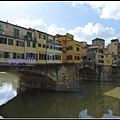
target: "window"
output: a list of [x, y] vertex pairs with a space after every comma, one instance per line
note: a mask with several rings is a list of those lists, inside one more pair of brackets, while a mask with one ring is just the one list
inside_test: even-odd
[[55, 55], [55, 60], [61, 60], [61, 55]]
[[33, 49], [34, 48], [36, 48], [36, 43], [34, 41], [32, 44]]
[[19, 38], [19, 29], [14, 29], [14, 37]]
[[30, 47], [30, 41], [27, 41], [27, 47]]
[[7, 44], [7, 38], [4, 38], [0, 37], [0, 44]]
[[56, 47], [55, 46], [56, 50], [60, 50], [60, 47]]
[[22, 58], [22, 54], [20, 53], [16, 53], [16, 57], [17, 59], [21, 59]]
[[52, 56], [49, 56], [49, 60], [52, 60]]
[[39, 60], [46, 60], [46, 54], [43, 54], [39, 53]]
[[0, 58], [4, 58], [5, 56], [5, 52], [0, 52]]
[[63, 54], [64, 53], [67, 51], [63, 50]]
[[16, 59], [16, 53], [13, 53], [13, 58]]
[[24, 47], [24, 42], [22, 42], [22, 47]]
[[80, 56], [75, 56], [75, 60], [80, 60]]
[[104, 61], [103, 60], [99, 60], [99, 63], [104, 63]]
[[43, 39], [46, 40], [46, 35], [43, 35]]
[[106, 55], [106, 59], [108, 56], [109, 55]]
[[28, 32], [27, 30], [27, 36], [30, 38], [32, 38], [32, 32]]
[[43, 44], [43, 48], [46, 48], [46, 46], [47, 45]]
[[47, 60], [49, 60], [49, 55], [47, 55]]
[[63, 43], [66, 44], [66, 40], [63, 40]]
[[36, 54], [36, 60], [38, 60], [38, 54]]
[[16, 41], [16, 46], [19, 46], [24, 47], [24, 42], [22, 41]]
[[72, 46], [68, 46], [67, 49], [68, 50], [73, 50], [73, 47]]
[[41, 45], [42, 44], [38, 43], [38, 47], [41, 47]]
[[68, 55], [67, 58], [67, 60], [72, 60], [72, 55]]
[[62, 47], [59, 47], [59, 50], [62, 51]]
[[53, 49], [53, 47], [54, 46], [50, 45], [50, 49]]
[[54, 60], [54, 55], [52, 55], [52, 60]]
[[79, 48], [77, 46], [76, 51], [79, 51]]
[[26, 59], [29, 58], [38, 59], [38, 54], [32, 53], [26, 53]]
[[10, 52], [5, 52], [5, 56], [3, 57], [8, 58], [8, 53]]
[[39, 38], [42, 38], [42, 34], [39, 34]]
[[13, 53], [9, 52], [8, 57], [9, 58], [13, 58]]
[[22, 53], [22, 59], [24, 59], [24, 53]]
[[13, 39], [8, 39], [8, 45], [13, 45]]
[[3, 31], [3, 27], [4, 26], [0, 25], [0, 31]]
[[26, 53], [26, 59], [30, 57], [30, 53]]

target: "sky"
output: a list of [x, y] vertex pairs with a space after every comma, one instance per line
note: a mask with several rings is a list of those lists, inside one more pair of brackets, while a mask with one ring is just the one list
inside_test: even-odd
[[105, 45], [108, 45], [111, 41], [111, 39], [118, 38], [119, 40], [120, 36], [120, 2], [118, 1], [63, 1], [32, 1], [0, 1], [0, 11], [2, 11], [2, 13], [0, 16], [0, 20], [3, 21], [7, 22], [24, 27], [29, 28], [34, 28], [43, 32], [45, 32], [52, 35], [59, 34], [64, 35], [67, 33], [74, 35], [74, 40], [81, 41], [85, 41], [89, 44], [92, 44], [92, 40], [96, 38], [101, 38], [105, 40]]

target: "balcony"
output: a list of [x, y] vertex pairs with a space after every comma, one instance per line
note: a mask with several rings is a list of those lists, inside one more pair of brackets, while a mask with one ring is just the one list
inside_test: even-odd
[[36, 41], [36, 38], [34, 37], [30, 37], [26, 35], [24, 35], [24, 38], [25, 40]]

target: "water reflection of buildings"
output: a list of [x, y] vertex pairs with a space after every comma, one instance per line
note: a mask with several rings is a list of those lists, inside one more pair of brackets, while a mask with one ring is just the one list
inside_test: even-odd
[[[120, 99], [112, 97], [107, 96], [103, 95], [105, 96], [102, 95], [101, 97], [96, 99], [94, 102], [94, 103], [91, 104], [87, 109], [87, 113], [88, 115], [93, 117], [94, 118], [102, 118], [107, 116], [107, 117], [111, 118], [116, 117], [120, 117]], [[113, 111], [112, 112], [112, 114], [109, 113], [109, 110]]]
[[112, 97], [106, 96], [104, 98], [104, 103], [106, 108], [112, 110], [113, 115], [118, 116], [120, 116], [120, 99]]
[[93, 103], [87, 108], [87, 111], [88, 115], [92, 116], [94, 118], [101, 118], [103, 116], [105, 108], [104, 110], [104, 100], [102, 96], [100, 94], [100, 98], [95, 99]]

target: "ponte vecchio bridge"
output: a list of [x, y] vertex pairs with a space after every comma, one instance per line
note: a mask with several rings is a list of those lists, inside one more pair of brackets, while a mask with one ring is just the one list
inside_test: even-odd
[[19, 77], [19, 81], [18, 82], [20, 86], [31, 88], [35, 88], [47, 90], [63, 91], [67, 91], [72, 90], [70, 91], [75, 91], [79, 89], [79, 85], [80, 81], [84, 80], [95, 81], [106, 81], [111, 80], [112, 70], [112, 68], [108, 66], [98, 66], [94, 65], [94, 66], [87, 63], [81, 63], [83, 64], [77, 63], [62, 63], [60, 64], [44, 64], [32, 66], [18, 65], [12, 65], [4, 66], [0, 66], [0, 72], [7, 72], [14, 75]]

